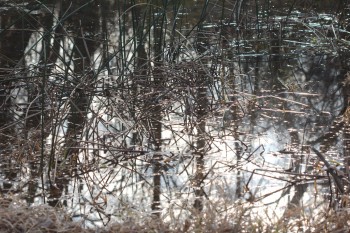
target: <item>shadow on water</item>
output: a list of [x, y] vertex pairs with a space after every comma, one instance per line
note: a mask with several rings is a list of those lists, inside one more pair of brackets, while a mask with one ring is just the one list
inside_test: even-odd
[[131, 1], [127, 4], [120, 1], [62, 1], [49, 2], [1, 3], [0, 62], [0, 116], [1, 192], [3, 196], [17, 194], [29, 204], [47, 203], [53, 206], [60, 206], [77, 218], [85, 220], [89, 226], [121, 219], [127, 210], [133, 218], [138, 213], [152, 214], [156, 217], [177, 215], [186, 219], [192, 206], [198, 212], [204, 211], [207, 203], [216, 203], [217, 212], [238, 201], [244, 203], [258, 203], [268, 207], [283, 206], [281, 218], [287, 215], [289, 210], [309, 204], [308, 194], [321, 190], [314, 198], [320, 203], [326, 201], [332, 206], [344, 207], [340, 200], [349, 192], [346, 183], [350, 176], [347, 159], [349, 151], [348, 107], [349, 101], [349, 65], [347, 16], [350, 6], [344, 1], [296, 1], [285, 3], [281, 1], [224, 1], [218, 5], [210, 1]]

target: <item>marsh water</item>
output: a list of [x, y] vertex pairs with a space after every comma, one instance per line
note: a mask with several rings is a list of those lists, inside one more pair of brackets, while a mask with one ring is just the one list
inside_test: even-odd
[[63, 1], [1, 1], [0, 6], [0, 188], [2, 195], [22, 200], [29, 205], [47, 204], [62, 208], [76, 220], [84, 220], [87, 226], [101, 225], [143, 215], [155, 215], [167, 219], [177, 219], [190, 214], [190, 208], [203, 211], [211, 205], [218, 212], [233, 211], [237, 204], [273, 210], [281, 217], [289, 209], [298, 206], [311, 209], [320, 203], [337, 203], [337, 198], [331, 189], [337, 189], [327, 175], [323, 163], [312, 148], [323, 154], [330, 164], [345, 170], [348, 147], [347, 123], [349, 54], [348, 1], [252, 1], [248, 0], [226, 1]]

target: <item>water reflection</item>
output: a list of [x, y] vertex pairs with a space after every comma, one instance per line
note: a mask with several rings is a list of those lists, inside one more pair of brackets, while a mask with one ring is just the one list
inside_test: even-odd
[[309, 145], [319, 147], [324, 154], [336, 151], [347, 154], [349, 146], [341, 142], [348, 137], [344, 121], [339, 116], [347, 111], [348, 97], [343, 85], [349, 58], [335, 39], [342, 37], [341, 18], [331, 11], [326, 14], [307, 14], [295, 11], [279, 15], [279, 6], [255, 5], [260, 1], [237, 1], [229, 8], [206, 1], [187, 2], [185, 7], [178, 2], [143, 1], [124, 4], [118, 1], [55, 1], [49, 4], [27, 5], [20, 7], [4, 6], [1, 18], [0, 70], [1, 84], [0, 104], [2, 108], [0, 134], [2, 193], [21, 193], [29, 204], [46, 202], [53, 206], [62, 206], [75, 217], [81, 217], [93, 224], [98, 220], [105, 224], [112, 219], [122, 219], [125, 211], [131, 211], [130, 217], [142, 212], [163, 216], [177, 215], [193, 206], [198, 211], [203, 211], [206, 203], [219, 199], [229, 205], [237, 200], [266, 204], [283, 205], [286, 197], [291, 197], [285, 211], [302, 205], [311, 189], [309, 182], [327, 180], [315, 164], [320, 160], [310, 149]]

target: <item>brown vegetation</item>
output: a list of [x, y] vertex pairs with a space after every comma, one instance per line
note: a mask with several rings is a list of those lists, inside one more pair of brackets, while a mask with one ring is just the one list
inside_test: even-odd
[[193, 215], [180, 223], [160, 221], [158, 217], [131, 219], [124, 222], [110, 224], [110, 227], [91, 229], [83, 227], [81, 222], [73, 222], [69, 216], [59, 209], [43, 205], [28, 207], [21, 203], [10, 199], [1, 198], [0, 205], [2, 209], [0, 212], [0, 232], [18, 233], [21, 232], [31, 233], [42, 232], [53, 232], [70, 233], [81, 232], [85, 233], [92, 232], [107, 233], [111, 232], [130, 233], [135, 233], [162, 232], [166, 233], [179, 232], [215, 232], [222, 233], [227, 232], [258, 233], [275, 233], [305, 232], [312, 233], [349, 232], [350, 228], [350, 213], [345, 210], [336, 212], [332, 210], [327, 210], [317, 213], [305, 213], [303, 209], [297, 208], [288, 212], [283, 219], [274, 222], [267, 213], [259, 215], [252, 213], [249, 208], [237, 207], [233, 213], [228, 215], [222, 216], [207, 205], [201, 214], [193, 210]]
[[91, 231], [84, 229], [78, 224], [74, 223], [64, 214], [62, 212], [51, 207], [45, 206], [44, 205], [33, 207], [26, 207], [21, 204], [16, 202], [9, 199], [2, 199], [0, 202], [2, 209], [0, 212], [0, 232], [16, 233], [25, 232], [66, 232], [91, 232]]

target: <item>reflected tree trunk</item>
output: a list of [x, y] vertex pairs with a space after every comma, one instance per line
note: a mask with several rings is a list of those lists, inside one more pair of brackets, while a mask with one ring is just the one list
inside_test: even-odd
[[[79, 146], [83, 136], [83, 130], [86, 125], [87, 115], [91, 99], [94, 97], [90, 94], [94, 88], [91, 83], [94, 81], [95, 76], [94, 69], [93, 56], [95, 51], [98, 46], [97, 35], [99, 28], [99, 17], [97, 7], [98, 9], [98, 2], [96, 1], [85, 6], [75, 13], [73, 17], [67, 23], [72, 23], [77, 33], [74, 36], [73, 54], [74, 60], [74, 77], [70, 81], [73, 86], [70, 111], [68, 115], [68, 126], [66, 134], [66, 142], [67, 150], [66, 157], [68, 157], [73, 168], [75, 168], [77, 156], [79, 152]], [[86, 3], [83, 1], [78, 1], [72, 6], [72, 9], [77, 9]]]
[[161, 188], [161, 179], [163, 171], [163, 168], [161, 164], [162, 156], [161, 152], [162, 152], [161, 144], [162, 146], [162, 126], [161, 122], [162, 118], [161, 93], [162, 88], [165, 84], [162, 74], [161, 68], [163, 64], [164, 42], [166, 29], [166, 25], [167, 21], [166, 16], [167, 2], [156, 1], [156, 7], [152, 13], [152, 22], [154, 22], [154, 50], [153, 87], [153, 91], [151, 101], [152, 108], [150, 116], [151, 138], [153, 142], [155, 152], [153, 158], [153, 195], [152, 210], [156, 216], [160, 216], [161, 202], [160, 204]]
[[[199, 211], [203, 211], [203, 197], [206, 195], [204, 190], [205, 168], [205, 155], [207, 151], [206, 122], [208, 111], [209, 102], [207, 97], [208, 81], [208, 77], [205, 71], [205, 67], [201, 67], [206, 65], [204, 61], [203, 64], [193, 64], [193, 74], [190, 74], [190, 78], [194, 80], [195, 88], [197, 89], [195, 93], [196, 93], [193, 111], [196, 117], [196, 129], [197, 133], [196, 138], [196, 144], [194, 148], [194, 152], [196, 167], [193, 184], [195, 197], [194, 208]], [[198, 35], [196, 48], [199, 55], [204, 54], [207, 49], [208, 39], [201, 24], [198, 29]], [[202, 17], [204, 17], [204, 10]]]
[[[303, 148], [300, 148], [302, 152], [299, 152], [299, 148], [300, 142], [298, 133], [297, 129], [290, 132], [291, 142], [291, 147], [297, 149], [297, 151], [292, 151], [291, 154], [291, 163], [287, 169], [293, 169], [290, 171], [297, 174], [301, 174], [305, 171], [302, 170], [302, 164], [304, 161], [304, 153]], [[306, 183], [296, 183], [294, 187], [295, 191], [293, 196], [289, 203], [288, 203], [282, 218], [296, 211], [292, 211], [298, 209], [302, 204], [302, 199], [307, 190], [308, 184]], [[293, 116], [289, 113], [286, 113], [286, 122], [288, 122], [287, 127], [289, 128], [293, 128], [295, 127], [291, 124]], [[288, 109], [288, 105], [283, 108]], [[291, 189], [288, 189], [289, 193]]]
[[[27, 79], [27, 71], [25, 68], [25, 50], [29, 44], [29, 40], [35, 31], [38, 31], [40, 27], [46, 28], [50, 22], [47, 15], [43, 13], [37, 14], [32, 14], [13, 7], [4, 12], [0, 16], [1, 27], [0, 42], [0, 141], [0, 151], [5, 155], [12, 155], [4, 161], [0, 161], [4, 166], [5, 180], [13, 180], [17, 177], [19, 167], [11, 162], [13, 155], [18, 155], [20, 160], [24, 156], [28, 156], [33, 157], [36, 148], [34, 144], [38, 139], [34, 137], [28, 137], [28, 132], [35, 128], [39, 128], [40, 122], [40, 118], [37, 112], [27, 111], [33, 96], [37, 96], [37, 90], [33, 91], [31, 87], [35, 84], [35, 79]], [[23, 148], [12, 148], [8, 147], [16, 140], [21, 140], [21, 144], [23, 144]], [[3, 192], [12, 188], [12, 183], [5, 183]], [[22, 102], [16, 102], [17, 95], [22, 95]]]
[[196, 99], [197, 105], [195, 110], [195, 114], [197, 118], [197, 123], [196, 127], [197, 135], [197, 139], [195, 148], [194, 155], [196, 159], [196, 169], [194, 178], [194, 182], [195, 198], [194, 207], [199, 211], [203, 211], [203, 198], [205, 195], [204, 187], [205, 161], [205, 155], [207, 151], [206, 132], [206, 120], [208, 105], [207, 90], [206, 75], [204, 71], [200, 67], [196, 78], [197, 94]]
[[[344, 108], [345, 110], [343, 116], [344, 125], [343, 128], [343, 149], [344, 163], [346, 174], [348, 181], [350, 181], [350, 172], [349, 168], [350, 164], [350, 105], [350, 73], [347, 73], [345, 78], [344, 87], [343, 85], [344, 101]], [[350, 188], [349, 187], [345, 190], [348, 194], [350, 192]]]
[[40, 177], [39, 169], [36, 163], [35, 162], [31, 162], [29, 163], [30, 175], [30, 179], [28, 183], [28, 189], [27, 193], [26, 200], [28, 204], [33, 204], [37, 190], [39, 186], [38, 179], [38, 177]]
[[[222, 55], [220, 67], [221, 72], [220, 79], [222, 96], [221, 94], [222, 101], [225, 105], [225, 109], [223, 117], [223, 131], [229, 130], [235, 141], [234, 146], [234, 152], [236, 155], [236, 163], [237, 167], [236, 176], [236, 185], [235, 196], [238, 200], [242, 195], [243, 174], [240, 169], [240, 165], [242, 161], [242, 149], [239, 132], [240, 118], [241, 111], [239, 107], [239, 102], [237, 98], [238, 95], [237, 90], [237, 83], [240, 83], [239, 77], [243, 72], [244, 74], [249, 73], [249, 67], [247, 62], [242, 62], [240, 57], [238, 60], [238, 70], [235, 66], [236, 55], [228, 44], [228, 41], [235, 40], [238, 48], [241, 40], [241, 33], [239, 29], [242, 18], [241, 13], [242, 7], [245, 7], [245, 0], [241, 0], [236, 2], [235, 8], [236, 16], [233, 21], [235, 26], [227, 25], [229, 26], [222, 25], [220, 37], [222, 51]], [[248, 109], [249, 112], [254, 109]]]
[[[70, 108], [67, 119], [67, 128], [65, 136], [65, 142], [66, 150], [64, 159], [67, 163], [61, 165], [57, 168], [55, 180], [51, 182], [49, 200], [49, 205], [57, 205], [62, 193], [67, 187], [69, 180], [68, 174], [73, 175], [76, 171], [78, 156], [80, 150], [79, 148], [83, 139], [83, 132], [86, 126], [87, 118], [87, 114], [90, 106], [90, 102], [93, 97], [92, 93], [95, 87], [91, 84], [95, 77], [93, 55], [98, 46], [97, 35], [99, 31], [99, 20], [98, 1], [94, 1], [87, 4], [83, 1], [77, 1], [72, 4], [70, 2], [62, 1], [61, 12], [75, 12], [71, 17], [64, 21], [65, 25], [73, 25], [74, 29], [73, 38], [73, 48], [71, 58], [74, 65], [74, 72], [72, 76], [66, 73], [66, 86], [71, 88], [70, 99]], [[66, 66], [70, 65], [68, 61]]]
[[[1, 23], [1, 29], [3, 29], [0, 35], [0, 81], [1, 79], [0, 88], [0, 105], [1, 109], [0, 120], [0, 149], [6, 151], [6, 147], [5, 142], [11, 142], [14, 135], [14, 125], [10, 125], [14, 118], [14, 112], [11, 107], [22, 109], [23, 106], [11, 106], [14, 104], [11, 97], [13, 91], [16, 87], [16, 83], [24, 80], [16, 74], [16, 72], [23, 71], [18, 74], [23, 75], [24, 67], [24, 52], [28, 44], [30, 36], [32, 35], [33, 31], [38, 30], [38, 21], [41, 20], [25, 12], [21, 12], [14, 8], [12, 8], [7, 12], [0, 15]], [[15, 81], [17, 77], [19, 81]]]
[[[135, 57], [134, 62], [135, 71], [132, 78], [131, 83], [131, 99], [132, 97], [131, 115], [132, 119], [136, 122], [138, 122], [137, 115], [137, 108], [140, 107], [140, 103], [143, 99], [142, 95], [149, 91], [149, 77], [151, 73], [151, 67], [146, 50], [145, 45], [147, 42], [147, 36], [144, 31], [144, 27], [148, 24], [145, 22], [147, 13], [142, 11], [142, 6], [136, 6], [132, 8], [132, 15], [134, 35], [135, 38], [134, 43]], [[142, 143], [141, 135], [137, 132], [132, 132], [132, 145], [136, 145]], [[148, 124], [146, 119], [146, 121], [144, 121], [146, 125]]]

